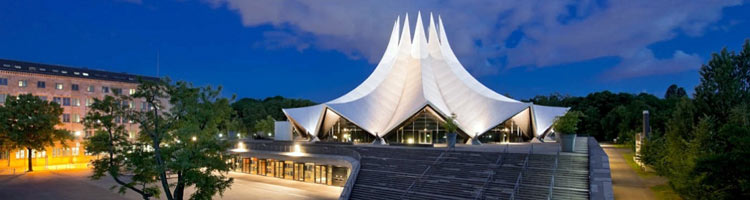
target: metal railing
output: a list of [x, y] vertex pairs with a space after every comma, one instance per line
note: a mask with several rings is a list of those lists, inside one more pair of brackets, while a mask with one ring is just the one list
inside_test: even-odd
[[518, 191], [520, 187], [521, 182], [523, 175], [527, 168], [529, 159], [533, 152], [533, 144], [532, 142], [531, 147], [524, 161], [523, 167], [519, 173], [518, 177], [513, 190], [510, 196], [510, 199], [513, 200], [515, 199], [515, 196]]
[[422, 178], [424, 177], [426, 173], [430, 170], [432, 166], [439, 164], [440, 164], [444, 155], [450, 151], [450, 148], [449, 148], [444, 151], [435, 159], [431, 165], [427, 166], [427, 167], [417, 179], [415, 179], [412, 183], [407, 189], [400, 197], [400, 199], [403, 199], [409, 194], [416, 184], [421, 183]]
[[556, 154], [555, 161], [555, 162], [551, 178], [548, 194], [547, 199], [550, 200], [552, 196], [554, 186], [555, 182], [555, 177], [558, 166], [560, 153], [559, 148]]
[[500, 155], [494, 164], [495, 164], [495, 168], [489, 166], [490, 174], [486, 180], [482, 187], [477, 194], [475, 198], [475, 199], [480, 199], [489, 184], [494, 181], [494, 177], [495, 173], [494, 169], [499, 168], [501, 168], [504, 163], [504, 161], [507, 156], [507, 151], [509, 147], [509, 143], [506, 143], [506, 146], [504, 150]]

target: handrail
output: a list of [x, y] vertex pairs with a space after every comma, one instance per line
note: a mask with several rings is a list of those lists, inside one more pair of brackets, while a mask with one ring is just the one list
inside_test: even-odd
[[513, 190], [511, 194], [510, 199], [513, 200], [515, 199], [515, 195], [517, 192], [519, 190], [523, 174], [527, 168], [530, 155], [533, 153], [533, 144], [532, 142], [530, 150], [525, 159], [524, 162], [523, 166], [520, 172], [519, 173], [518, 177]]
[[558, 166], [560, 153], [559, 148], [556, 154], [555, 161], [555, 162], [551, 178], [548, 194], [547, 199], [550, 200], [552, 195], [553, 189], [555, 182], [555, 177]]
[[407, 189], [400, 197], [400, 199], [404, 199], [405, 196], [409, 194], [414, 186], [419, 182], [421, 182], [422, 179], [426, 173], [430, 170], [432, 166], [441, 163], [440, 161], [445, 154], [451, 149], [449, 148], [448, 148], [439, 155], [434, 162], [425, 169], [419, 177], [417, 177]]
[[[489, 169], [492, 170], [490, 174], [480, 190], [479, 191], [474, 199], [476, 200], [477, 199], [481, 198], [481, 197], [487, 186], [490, 182], [494, 181], [494, 177], [495, 173], [492, 167], [490, 165]], [[495, 168], [499, 168], [503, 165], [504, 161], [507, 156], [507, 151], [509, 147], [508, 143], [506, 143], [506, 147], [503, 152], [502, 152], [498, 158], [495, 163]]]

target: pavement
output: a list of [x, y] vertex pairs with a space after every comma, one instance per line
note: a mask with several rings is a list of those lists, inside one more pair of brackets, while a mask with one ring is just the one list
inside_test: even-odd
[[[0, 199], [4, 200], [21, 199], [78, 199], [85, 200], [89, 199], [104, 200], [142, 199], [137, 193], [131, 192], [121, 195], [109, 188], [116, 183], [109, 177], [104, 177], [99, 180], [92, 180], [88, 178], [91, 174], [90, 168], [80, 170], [46, 171], [33, 172], [19, 175], [0, 175]], [[231, 173], [227, 176], [235, 178], [231, 188], [226, 190], [223, 196], [216, 195], [213, 199], [267, 199], [272, 200], [295, 199], [338, 199], [343, 188], [310, 183], [306, 183], [269, 177], [236, 173]], [[193, 192], [194, 188], [186, 188], [186, 198]], [[162, 199], [166, 199], [162, 193]]]
[[623, 153], [628, 153], [632, 150], [625, 148], [617, 148], [609, 144], [601, 144], [601, 146], [608, 155], [612, 179], [612, 185], [615, 199], [626, 199], [647, 200], [656, 199], [650, 188], [652, 186], [664, 183], [666, 181], [658, 177], [646, 179], [639, 176], [626, 162], [623, 156]]

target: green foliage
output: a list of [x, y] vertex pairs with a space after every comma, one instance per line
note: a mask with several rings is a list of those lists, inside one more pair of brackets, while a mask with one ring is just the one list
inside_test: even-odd
[[447, 133], [456, 133], [457, 129], [458, 129], [458, 125], [456, 122], [456, 114], [451, 114], [451, 116], [446, 118], [444, 122], [442, 124]]
[[740, 53], [729, 52], [725, 49], [713, 55], [711, 60], [700, 68], [701, 83], [695, 89], [695, 100], [684, 98], [677, 98], [675, 109], [666, 125], [665, 135], [655, 135], [645, 143], [642, 150], [644, 162], [654, 167], [658, 173], [669, 178], [671, 186], [685, 199], [746, 199], [750, 198], [750, 161], [750, 125], [750, 41], [746, 41]]
[[[218, 137], [219, 133], [231, 127], [234, 111], [230, 105], [231, 99], [221, 97], [221, 88], [214, 89], [210, 87], [197, 88], [186, 82], [171, 83], [167, 80], [156, 82], [145, 82], [140, 85], [134, 97], [143, 99], [153, 107], [149, 111], [134, 112], [133, 117], [141, 126], [141, 141], [147, 141], [153, 150], [153, 167], [164, 191], [167, 199], [183, 199], [185, 187], [195, 187], [195, 192], [191, 194], [190, 199], [211, 199], [214, 194], [222, 194], [232, 184], [233, 179], [225, 176], [231, 166], [226, 162], [231, 156], [228, 152], [230, 146], [229, 142]], [[176, 175], [176, 180], [170, 182], [167, 178], [167, 173]], [[165, 99], [169, 101], [169, 107], [162, 103]]]
[[281, 108], [294, 108], [315, 105], [316, 103], [309, 100], [301, 99], [291, 99], [278, 96], [262, 99], [242, 98], [231, 105], [236, 112], [235, 118], [240, 119], [239, 121], [243, 124], [244, 129], [239, 131], [247, 132], [251, 132], [255, 131], [256, 123], [261, 120], [265, 119], [267, 116], [271, 116], [273, 119], [282, 121], [286, 120], [286, 116], [282, 112]]
[[124, 124], [114, 122], [116, 118], [127, 118], [130, 114], [131, 110], [121, 104], [122, 101], [130, 101], [130, 98], [122, 96], [115, 97], [111, 96], [106, 96], [102, 99], [94, 99], [94, 101], [89, 107], [90, 110], [83, 121], [86, 129], [92, 130], [96, 130], [95, 135], [86, 139], [84, 143], [87, 152], [97, 155], [103, 155], [92, 161], [93, 169], [92, 179], [96, 180], [106, 176], [112, 177], [119, 186], [118, 192], [123, 194], [129, 189], [141, 195], [144, 200], [154, 196], [158, 197], [159, 193], [158, 188], [151, 183], [157, 182], [155, 178], [157, 174], [153, 166], [153, 158], [146, 148], [148, 146], [146, 142], [134, 140], [129, 140], [129, 134], [126, 130]]
[[553, 125], [553, 129], [558, 133], [567, 134], [575, 134], [578, 129], [578, 123], [580, 122], [580, 118], [584, 116], [582, 112], [578, 111], [570, 111], [561, 117], [558, 117], [558, 118]]
[[18, 96], [8, 96], [4, 106], [0, 107], [0, 112], [3, 118], [0, 118], [0, 134], [0, 138], [6, 147], [14, 149], [23, 148], [27, 149], [28, 154], [29, 171], [33, 171], [31, 164], [31, 149], [42, 150], [47, 146], [52, 146], [55, 142], [59, 142], [64, 145], [65, 140], [71, 139], [72, 135], [68, 131], [56, 128], [55, 126], [62, 123], [60, 117], [63, 111], [59, 104], [42, 100], [30, 94], [23, 94]]
[[657, 131], [663, 131], [665, 122], [669, 119], [674, 106], [681, 98], [660, 99], [657, 97], [649, 94], [643, 93], [637, 95], [626, 93], [614, 93], [607, 91], [592, 93], [584, 97], [576, 97], [554, 94], [547, 96], [537, 96], [527, 101], [542, 105], [571, 107], [571, 111], [579, 111], [584, 114], [579, 124], [577, 133], [590, 135], [595, 137], [601, 141], [611, 141], [618, 138], [617, 143], [631, 142], [635, 132], [641, 132], [642, 110], [649, 110], [651, 114], [651, 120], [652, 130]]
[[260, 120], [258, 120], [255, 124], [254, 131], [262, 133], [262, 135], [265, 135], [267, 133], [273, 133], [274, 131], [274, 126], [275, 122], [274, 118], [269, 115], [264, 119]]
[[675, 84], [673, 84], [669, 86], [664, 96], [665, 99], [687, 97], [687, 94], [684, 88], [680, 87], [679, 87]]

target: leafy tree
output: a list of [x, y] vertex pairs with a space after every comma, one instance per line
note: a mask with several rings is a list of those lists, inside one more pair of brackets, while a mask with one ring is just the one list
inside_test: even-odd
[[570, 111], [561, 117], [558, 117], [558, 118], [553, 125], [554, 130], [559, 133], [566, 134], [575, 134], [578, 129], [578, 123], [580, 122], [580, 118], [583, 117], [583, 113], [579, 111]]
[[122, 105], [121, 102], [131, 100], [130, 98], [122, 96], [117, 97], [107, 96], [101, 100], [97, 99], [89, 106], [90, 110], [84, 119], [84, 124], [87, 129], [92, 130], [96, 130], [95, 135], [86, 139], [85, 143], [86, 149], [90, 153], [98, 155], [103, 154], [104, 156], [92, 161], [94, 167], [92, 179], [97, 180], [108, 175], [113, 178], [119, 186], [119, 192], [124, 194], [127, 189], [131, 190], [141, 195], [143, 199], [149, 199], [150, 197], [159, 195], [159, 189], [151, 183], [156, 182], [156, 171], [151, 167], [153, 163], [153, 157], [147, 148], [147, 143], [137, 140], [129, 139], [130, 136], [123, 124], [114, 122], [116, 118], [126, 119], [132, 111], [127, 107]]
[[673, 98], [677, 98], [686, 97], [687, 95], [685, 89], [681, 87], [679, 87], [675, 84], [671, 84], [673, 85], [670, 85], [666, 92], [664, 96], [665, 99]]
[[644, 162], [651, 165], [661, 174], [669, 178], [671, 186], [686, 199], [750, 199], [750, 171], [747, 167], [750, 163], [747, 159], [750, 153], [750, 94], [750, 41], [746, 41], [740, 53], [728, 52], [725, 47], [721, 52], [714, 54], [709, 62], [700, 68], [701, 83], [695, 88], [694, 101], [683, 97], [678, 100], [670, 119], [666, 123], [666, 131], [664, 135], [647, 141], [643, 148]]
[[4, 138], [7, 143], [8, 148], [16, 149], [21, 148], [26, 148], [28, 155], [28, 171], [33, 171], [32, 162], [32, 150], [42, 150], [47, 146], [51, 146], [58, 141], [64, 145], [65, 140], [71, 139], [72, 135], [68, 131], [56, 128], [56, 125], [61, 124], [60, 116], [62, 115], [63, 111], [59, 104], [42, 100], [30, 94], [24, 94], [17, 96], [8, 96], [2, 111], [0, 111], [4, 116], [0, 122], [2, 129], [0, 132], [5, 134]]
[[259, 120], [255, 123], [254, 131], [257, 132], [259, 132], [263, 134], [269, 133], [273, 133], [274, 132], [274, 128], [275, 122], [274, 118], [269, 115], [267, 115], [265, 119]]
[[[230, 146], [228, 142], [219, 138], [218, 134], [230, 123], [233, 111], [230, 105], [230, 99], [220, 97], [221, 88], [214, 89], [210, 87], [196, 88], [189, 83], [184, 82], [170, 83], [167, 79], [157, 82], [143, 82], [132, 97], [144, 99], [151, 107], [148, 111], [136, 112], [133, 117], [141, 124], [141, 131], [153, 149], [154, 159], [154, 166], [166, 197], [171, 200], [184, 198], [184, 188], [194, 186], [197, 191], [191, 195], [189, 199], [210, 199], [217, 193], [222, 194], [232, 183], [234, 179], [225, 177], [231, 166], [225, 161], [231, 156], [227, 152]], [[176, 175], [176, 181], [170, 182], [167, 178], [167, 173]], [[164, 99], [168, 99], [169, 106], [163, 103]]]
[[291, 99], [278, 96], [261, 99], [243, 98], [233, 103], [232, 107], [236, 112], [236, 118], [240, 119], [245, 128], [243, 131], [250, 132], [254, 131], [255, 123], [265, 118], [270, 115], [272, 117], [276, 120], [287, 120], [281, 109], [284, 108], [294, 108], [315, 105], [316, 103], [309, 100], [301, 99]]

